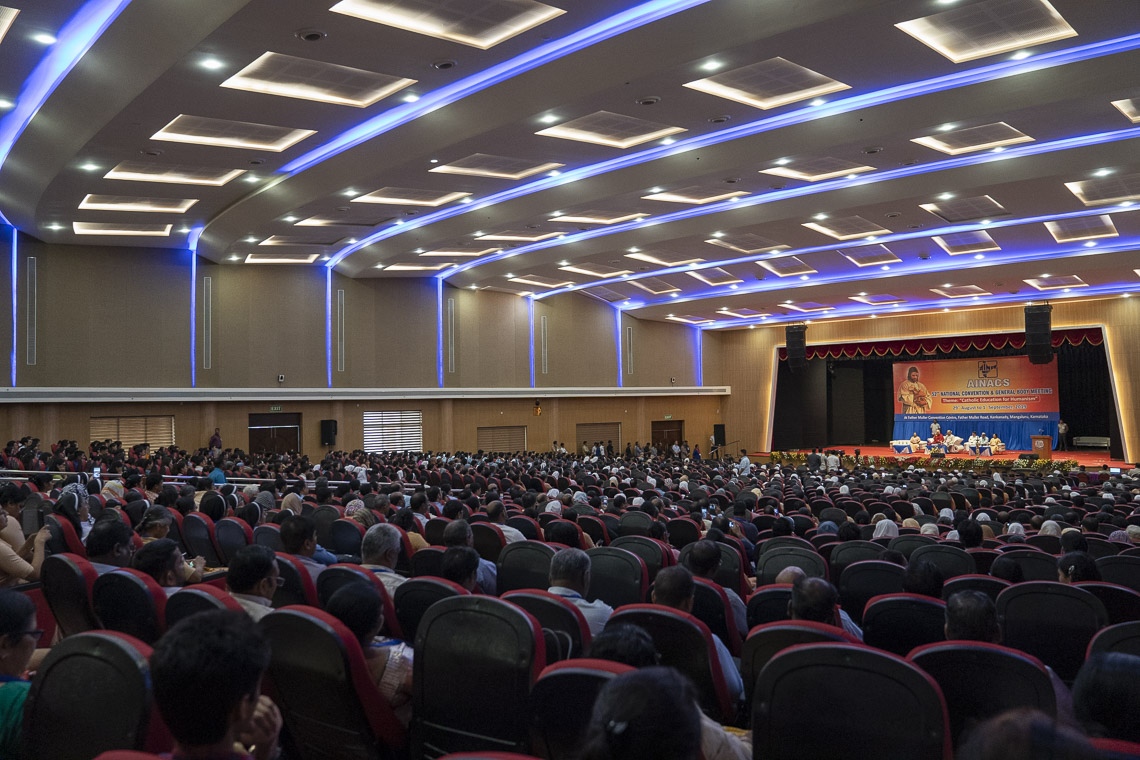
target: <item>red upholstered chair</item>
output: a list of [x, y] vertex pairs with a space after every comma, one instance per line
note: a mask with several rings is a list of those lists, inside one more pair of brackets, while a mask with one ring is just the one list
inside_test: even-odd
[[166, 629], [165, 612], [167, 597], [164, 589], [149, 575], [130, 568], [121, 568], [97, 577], [92, 590], [92, 605], [95, 613], [104, 628], [130, 635], [152, 646]]
[[227, 592], [213, 585], [203, 583], [185, 587], [168, 598], [165, 609], [167, 628], [172, 627], [182, 620], [197, 613], [218, 610], [244, 611], [242, 606]]
[[1110, 625], [1132, 621], [1140, 621], [1140, 594], [1126, 587], [1114, 583], [1096, 582], [1083, 582], [1072, 585], [1091, 593], [1099, 599], [1105, 607], [1108, 614]]
[[746, 604], [748, 619], [747, 623], [750, 630], [758, 625], [789, 619], [788, 606], [791, 599], [791, 584], [770, 584], [758, 587], [748, 598]]
[[33, 678], [24, 711], [23, 746], [27, 760], [85, 760], [103, 751], [128, 749], [161, 752], [170, 750], [173, 742], [152, 701], [149, 670], [150, 646], [131, 636], [111, 631], [90, 631], [69, 637], [52, 648]]
[[[771, 760], [877, 760], [890, 757], [912, 760], [948, 760], [952, 758], [951, 737], [946, 707], [938, 684], [922, 670], [898, 656], [856, 644], [826, 643], [797, 645], [776, 654], [758, 676], [753, 702], [753, 741], [755, 756]], [[826, 715], [826, 728], [819, 721]]]
[[442, 576], [442, 561], [445, 550], [442, 546], [430, 546], [422, 548], [413, 554], [411, 559], [412, 577], [433, 576]]
[[608, 545], [612, 548], [618, 548], [627, 550], [641, 557], [646, 566], [649, 582], [652, 583], [659, 571], [663, 568], [675, 564], [671, 548], [666, 544], [653, 538], [637, 535], [629, 535], [616, 538]]
[[635, 604], [618, 609], [610, 619], [610, 624], [628, 623], [642, 627], [649, 632], [661, 657], [661, 665], [675, 667], [695, 684], [702, 709], [712, 717], [724, 723], [732, 723], [736, 717], [736, 707], [728, 690], [717, 656], [711, 633], [706, 625], [693, 616], [665, 606], [650, 604]]
[[1089, 741], [1098, 752], [1100, 760], [1117, 760], [1121, 758], [1140, 758], [1140, 744], [1124, 740], [1099, 737], [1092, 737]]
[[904, 656], [917, 646], [945, 640], [944, 632], [946, 603], [941, 600], [917, 594], [898, 593], [877, 596], [867, 602], [863, 615], [863, 639], [866, 644]]
[[1140, 557], [1121, 554], [1112, 556], [1103, 557], [1096, 560], [1096, 564], [1104, 582], [1113, 583], [1127, 587], [1140, 593]]
[[591, 515], [578, 515], [578, 524], [582, 531], [589, 535], [596, 546], [605, 546], [609, 545], [613, 539], [606, 524], [601, 518]]
[[282, 551], [282, 545], [280, 537], [280, 525], [272, 523], [266, 523], [257, 526], [253, 531], [254, 543], [258, 545], [265, 546], [276, 552]]
[[1101, 601], [1087, 591], [1057, 582], [1043, 581], [1027, 581], [1012, 586], [998, 595], [996, 606], [1005, 644], [1036, 656], [1053, 669], [1062, 680], [1071, 683], [1076, 677], [1090, 642], [1098, 630], [1108, 624], [1108, 614]]
[[167, 537], [177, 542], [182, 552], [187, 553], [189, 549], [184, 540], [183, 533], [183, 514], [176, 509], [168, 509], [172, 519], [170, 529]]
[[571, 658], [584, 656], [592, 641], [592, 635], [588, 624], [579, 608], [566, 598], [538, 589], [521, 589], [502, 594], [501, 598], [522, 608], [534, 617], [543, 628], [564, 632], [571, 638]]
[[269, 641], [272, 654], [268, 674], [272, 692], [292, 741], [302, 757], [330, 757], [329, 750], [335, 748], [335, 757], [347, 760], [370, 760], [397, 755], [406, 745], [406, 730], [371, 678], [359, 642], [338, 619], [320, 610], [303, 606], [290, 606], [276, 610], [263, 618], [259, 624]]
[[[538, 622], [521, 608], [495, 597], [467, 595], [443, 599], [428, 609], [419, 624], [416, 640], [416, 652], [430, 652], [430, 656], [417, 656], [414, 661], [412, 741], [411, 758], [457, 751], [524, 751], [528, 745], [527, 705], [532, 685], [547, 662], [543, 634]], [[397, 594], [413, 582], [403, 583]]]
[[[748, 574], [737, 550], [731, 546], [717, 542], [721, 553], [721, 563], [713, 579], [724, 587], [734, 589], [743, 599], [750, 591], [751, 587], [748, 581]], [[687, 556], [692, 547], [692, 543], [679, 550], [679, 564], [686, 565]], [[810, 543], [801, 540], [802, 544], [811, 549]]]
[[86, 551], [81, 539], [71, 522], [65, 518], [52, 514], [47, 514], [44, 519], [44, 523], [52, 533], [48, 548], [54, 553], [62, 553], [67, 552], [86, 558]]
[[550, 665], [543, 670], [535, 683], [530, 696], [530, 705], [532, 748], [549, 760], [575, 760], [598, 694], [607, 683], [617, 676], [635, 670], [632, 666], [606, 660], [588, 659], [570, 659]]
[[667, 528], [670, 544], [680, 551], [685, 546], [700, 540], [701, 528], [692, 520], [686, 517], [682, 517], [667, 521]]
[[749, 709], [747, 714], [751, 715], [751, 707], [756, 680], [766, 664], [779, 652], [799, 644], [830, 642], [859, 644], [858, 640], [839, 627], [814, 621], [796, 620], [784, 620], [757, 626], [751, 630], [742, 647], [740, 667], [745, 690], [745, 702]]
[[586, 596], [590, 601], [600, 599], [615, 609], [624, 605], [641, 603], [646, 600], [649, 587], [648, 574], [645, 563], [638, 555], [624, 549], [609, 547], [597, 547], [586, 552], [591, 561], [591, 581]]
[[507, 543], [502, 531], [499, 526], [488, 522], [473, 522], [470, 526], [473, 536], [473, 545], [482, 558], [492, 562], [496, 562], [502, 550]]
[[739, 657], [742, 643], [741, 635], [734, 618], [731, 604], [724, 588], [714, 581], [699, 577], [695, 577], [693, 616], [705, 623], [711, 633], [719, 637], [731, 654], [735, 657]]
[[397, 619], [407, 641], [416, 643], [418, 649], [418, 631], [421, 620], [431, 607], [441, 600], [456, 596], [467, 596], [471, 593], [457, 583], [441, 578], [427, 576], [408, 579], [397, 588], [393, 598]]
[[619, 529], [618, 534], [621, 536], [634, 535], [651, 536], [650, 529], [654, 519], [647, 513], [639, 511], [628, 511], [621, 515], [619, 519]]
[[183, 523], [183, 537], [192, 555], [205, 557], [207, 567], [222, 567], [226, 565], [222, 558], [223, 554], [216, 541], [216, 529], [213, 520], [208, 516], [199, 512], [192, 512], [184, 516]]
[[341, 518], [332, 522], [328, 530], [328, 542], [321, 545], [334, 554], [341, 556], [361, 557], [362, 551], [362, 542], [366, 530], [364, 526], [355, 520], [347, 518]]
[[[400, 549], [395, 570], [406, 577], [411, 576], [411, 559], [415, 552], [410, 540], [406, 532], [398, 526], [393, 526], [398, 530], [401, 540]], [[418, 526], [418, 520], [415, 524]]]
[[863, 611], [868, 601], [877, 596], [903, 592], [905, 569], [897, 564], [880, 560], [866, 560], [848, 565], [844, 571], [839, 589], [841, 604], [855, 623], [861, 626]]
[[1099, 630], [1089, 643], [1087, 650], [1086, 657], [1090, 657], [1094, 654], [1104, 652], [1120, 652], [1140, 656], [1140, 621], [1135, 621], [1107, 626]]
[[966, 731], [989, 718], [1011, 709], [1024, 707], [1037, 709], [1051, 717], [1056, 717], [1056, 700], [1051, 678], [1043, 663], [1033, 656], [1020, 651], [995, 644], [971, 641], [948, 641], [921, 646], [912, 651], [907, 658], [934, 678], [940, 687], [947, 705], [955, 746], [960, 742]]
[[974, 574], [967, 574], [948, 579], [943, 586], [943, 599], [947, 600], [956, 592], [966, 590], [974, 590], [983, 592], [996, 601], [997, 596], [1006, 588], [1011, 587], [1011, 583], [1003, 579], [988, 575]]
[[829, 559], [830, 569], [830, 581], [837, 586], [842, 580], [842, 573], [847, 566], [856, 562], [868, 560], [877, 560], [885, 549], [883, 546], [869, 541], [852, 540], [839, 543], [832, 551]]
[[433, 517], [427, 521], [424, 527], [423, 534], [424, 538], [430, 545], [437, 546], [444, 546], [443, 536], [443, 532], [451, 521], [450, 519], [439, 517]]
[[961, 575], [974, 574], [978, 572], [977, 564], [973, 556], [963, 549], [942, 544], [919, 547], [913, 550], [908, 562], [913, 563], [922, 559], [934, 563], [942, 573], [944, 580]]
[[551, 560], [556, 552], [555, 548], [543, 542], [526, 540], [509, 544], [502, 551], [497, 562], [497, 588], [501, 594], [511, 590], [527, 588], [547, 589], [549, 585], [549, 573]]
[[322, 608], [326, 607], [328, 601], [336, 591], [348, 584], [356, 582], [371, 585], [381, 595], [384, 618], [383, 634], [402, 640], [404, 636], [393, 602], [379, 576], [370, 569], [353, 564], [341, 563], [328, 567], [318, 576], [316, 586], [318, 599]]
[[1017, 549], [1003, 552], [1003, 556], [1011, 558], [1021, 567], [1026, 581], [1056, 581], [1058, 577], [1057, 572], [1057, 557], [1040, 550], [1026, 549]]
[[294, 556], [283, 552], [277, 552], [276, 555], [280, 576], [284, 581], [274, 594], [273, 603], [274, 607], [282, 607], [299, 604], [319, 607], [319, 600], [313, 578], [303, 563]]
[[221, 554], [223, 565], [227, 566], [238, 550], [254, 543], [253, 529], [245, 520], [234, 517], [226, 517], [215, 524], [215, 543]]
[[329, 544], [329, 532], [333, 522], [343, 517], [343, 508], [329, 504], [317, 507], [310, 516], [316, 526], [317, 541], [320, 545], [327, 548]]
[[759, 585], [773, 584], [778, 574], [786, 568], [792, 566], [799, 567], [810, 577], [828, 578], [828, 562], [813, 548], [807, 549], [789, 546], [783, 546], [765, 552], [757, 558], [756, 578]]
[[102, 627], [91, 605], [92, 591], [99, 572], [85, 559], [78, 555], [67, 553], [47, 556], [41, 568], [41, 579], [43, 594], [63, 637]]

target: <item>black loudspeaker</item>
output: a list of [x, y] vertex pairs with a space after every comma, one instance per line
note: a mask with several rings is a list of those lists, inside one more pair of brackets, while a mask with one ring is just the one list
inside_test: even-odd
[[793, 324], [786, 327], [787, 362], [790, 369], [797, 370], [806, 367], [807, 362], [806, 355], [806, 324]]
[[1034, 453], [1022, 453], [1018, 455], [1020, 459], [1028, 461], [1034, 461], [1038, 459], [1038, 455]]
[[725, 424], [714, 424], [713, 434], [716, 446], [722, 447], [726, 444]]
[[333, 419], [320, 420], [320, 441], [322, 446], [334, 446], [336, 443], [337, 427], [337, 420]]
[[1048, 304], [1029, 305], [1025, 309], [1025, 329], [1027, 354], [1032, 364], [1047, 364], [1051, 362], [1054, 354], [1051, 342], [1051, 316], [1052, 306]]
[[941, 451], [935, 451], [930, 453], [930, 459], [945, 459], [945, 452]]

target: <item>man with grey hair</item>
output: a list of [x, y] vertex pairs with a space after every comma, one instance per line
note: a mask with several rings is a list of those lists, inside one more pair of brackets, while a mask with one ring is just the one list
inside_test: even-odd
[[556, 553], [551, 561], [549, 580], [549, 593], [565, 598], [580, 609], [589, 627], [592, 636], [596, 636], [602, 631], [613, 612], [612, 608], [599, 599], [591, 602], [584, 599], [590, 584], [591, 562], [589, 556], [582, 549], [568, 548]]
[[[442, 538], [446, 547], [452, 547], [473, 546], [473, 534], [468, 521], [461, 519], [457, 519], [448, 524], [443, 532]], [[497, 569], [496, 564], [480, 556], [477, 574], [477, 582], [482, 593], [490, 595], [497, 595]]]
[[397, 588], [407, 580], [396, 572], [395, 568], [399, 557], [402, 538], [399, 529], [387, 523], [379, 523], [369, 528], [362, 541], [362, 565], [376, 573], [390, 596], [393, 597]]

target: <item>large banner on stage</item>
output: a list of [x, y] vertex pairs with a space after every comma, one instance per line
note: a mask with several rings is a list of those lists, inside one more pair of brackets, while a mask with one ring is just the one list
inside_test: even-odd
[[1059, 412], [1056, 362], [1043, 365], [1031, 364], [1025, 355], [982, 359], [940, 360], [893, 364], [895, 421], [895, 439], [909, 439], [915, 432], [923, 441], [931, 437], [933, 423], [937, 422], [943, 435], [953, 434], [967, 440], [973, 434], [999, 435], [1007, 449], [1025, 451], [1031, 448], [1030, 436], [1036, 434], [1056, 435]]

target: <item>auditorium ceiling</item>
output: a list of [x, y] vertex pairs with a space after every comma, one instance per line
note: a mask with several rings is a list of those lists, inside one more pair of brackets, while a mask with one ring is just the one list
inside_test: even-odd
[[1074, 298], [1130, 297], [1140, 282], [1140, 9], [1134, 0], [649, 0], [0, 0], [0, 215], [27, 235], [56, 244], [184, 249], [222, 265], [292, 267], [299, 277], [437, 278], [453, 286], [544, 299], [575, 290], [642, 318], [719, 328]]

